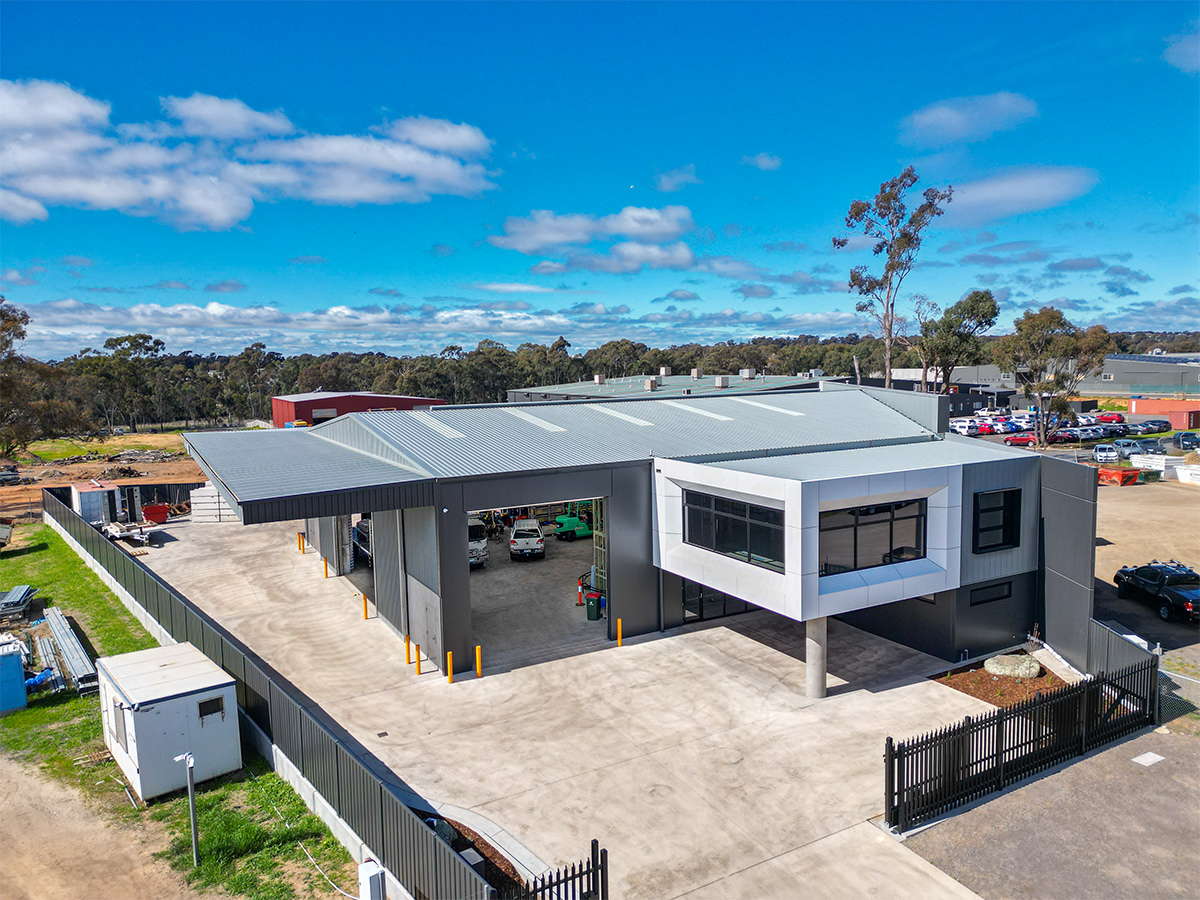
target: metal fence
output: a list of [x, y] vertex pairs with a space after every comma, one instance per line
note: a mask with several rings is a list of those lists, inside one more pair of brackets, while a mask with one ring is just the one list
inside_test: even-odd
[[1134, 643], [1119, 633], [1094, 619], [1090, 619], [1088, 635], [1087, 671], [1091, 673], [1113, 671], [1143, 662], [1156, 655], [1152, 652]]
[[592, 840], [590, 858], [577, 865], [573, 865], [545, 874], [522, 888], [503, 893], [504, 900], [609, 900], [608, 886], [607, 850], [599, 847], [598, 840]]
[[147, 611], [177, 642], [189, 641], [235, 678], [239, 706], [287, 757], [402, 885], [419, 900], [492, 898], [497, 892], [419, 818], [390, 786], [372, 771], [369, 761], [386, 772], [386, 767], [315, 707], [315, 703], [236, 638], [141, 563], [111, 543], [74, 513], [60, 495], [69, 489], [42, 489], [44, 516], [55, 521]]
[[888, 736], [885, 745], [885, 819], [888, 825], [902, 832], [912, 827], [1154, 723], [1158, 697], [1158, 659], [1154, 655], [1132, 666], [1073, 684], [974, 719], [969, 716], [962, 722], [907, 741], [895, 742]]

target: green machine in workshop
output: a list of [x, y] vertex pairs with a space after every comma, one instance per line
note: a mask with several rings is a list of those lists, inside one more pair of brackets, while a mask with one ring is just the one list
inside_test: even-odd
[[556, 516], [555, 523], [556, 527], [555, 534], [556, 539], [561, 540], [573, 541], [578, 538], [587, 538], [593, 534], [592, 525], [592, 506], [591, 501], [579, 501], [567, 504], [566, 514]]

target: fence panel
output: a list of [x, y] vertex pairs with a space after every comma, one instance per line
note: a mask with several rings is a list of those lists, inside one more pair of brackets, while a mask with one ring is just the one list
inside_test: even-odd
[[286, 756], [298, 765], [302, 759], [302, 743], [300, 723], [300, 705], [272, 679], [269, 683], [269, 699], [272, 740], [283, 752]]
[[1157, 656], [1152, 655], [1136, 664], [1035, 697], [975, 719], [968, 719], [907, 741], [895, 742], [890, 736], [885, 743], [885, 816], [888, 824], [902, 831], [1145, 727], [1155, 724], [1157, 712], [1158, 680]]
[[363, 840], [373, 849], [380, 847], [382, 842], [381, 781], [362, 764], [343, 744], [339, 743], [337, 747], [339, 787], [339, 798], [338, 813]]
[[1139, 646], [1112, 629], [1093, 619], [1089, 623], [1087, 668], [1090, 673], [1115, 671], [1143, 662], [1154, 654], [1150, 651]]
[[245, 673], [244, 689], [245, 701], [243, 706], [248, 716], [269, 738], [273, 738], [270, 716], [269, 700], [270, 694], [270, 680], [256, 661], [246, 657], [244, 661]]
[[340, 807], [338, 771], [337, 741], [329, 730], [318, 721], [311, 710], [300, 708], [299, 715], [302, 755], [299, 765], [303, 774], [316, 789], [335, 809]]

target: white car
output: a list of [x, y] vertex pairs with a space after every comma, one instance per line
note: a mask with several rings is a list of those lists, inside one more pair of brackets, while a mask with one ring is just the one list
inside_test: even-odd
[[1095, 462], [1115, 462], [1121, 460], [1121, 455], [1117, 448], [1110, 444], [1097, 444], [1092, 451], [1092, 457]]
[[985, 407], [976, 411], [977, 415], [986, 417], [1003, 416], [1009, 415], [1010, 410], [1006, 408], [992, 407]]
[[468, 541], [469, 563], [471, 568], [485, 566], [490, 558], [487, 536], [487, 528], [483, 521], [475, 516], [469, 516], [468, 521]]
[[544, 537], [540, 524], [535, 518], [517, 519], [511, 528], [509, 545], [511, 558], [526, 557], [532, 557], [545, 558], [545, 544]]
[[1084, 426], [1089, 426], [1098, 424], [1098, 420], [1095, 416], [1089, 415], [1078, 415], [1076, 418], [1077, 424]]
[[979, 436], [979, 430], [975, 423], [968, 420], [952, 420], [950, 423], [950, 430], [954, 433], [966, 436]]

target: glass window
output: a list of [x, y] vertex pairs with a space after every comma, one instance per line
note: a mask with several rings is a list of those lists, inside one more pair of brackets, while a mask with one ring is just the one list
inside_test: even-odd
[[753, 605], [731, 595], [711, 589], [706, 586], [684, 579], [683, 590], [684, 622], [704, 621], [742, 613], [755, 609]]
[[1010, 598], [1012, 586], [1011, 581], [974, 589], [970, 593], [969, 605], [974, 606]]
[[1017, 489], [975, 493], [974, 512], [974, 553], [978, 554], [1013, 548], [1020, 545], [1021, 490]]
[[784, 514], [782, 510], [758, 506], [741, 501], [707, 495], [688, 490], [684, 492], [684, 542], [778, 572], [784, 570]]
[[819, 520], [819, 537], [820, 575], [829, 575], [923, 558], [926, 554], [926, 531], [927, 507], [924, 498], [870, 506], [821, 512]]
[[118, 702], [114, 699], [112, 703], [113, 729], [113, 734], [117, 741], [124, 750], [128, 753], [126, 726], [124, 712]]
[[203, 718], [209, 715], [224, 714], [224, 708], [223, 697], [214, 697], [199, 702], [198, 707], [199, 716]]

